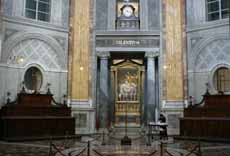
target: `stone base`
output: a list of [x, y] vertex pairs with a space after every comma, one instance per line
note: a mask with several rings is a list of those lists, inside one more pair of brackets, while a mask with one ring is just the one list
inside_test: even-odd
[[162, 113], [163, 113], [166, 118], [166, 123], [167, 121], [168, 125], [167, 129], [168, 135], [179, 135], [180, 129], [179, 131], [180, 127], [179, 119], [182, 117], [183, 117], [183, 111], [185, 106], [185, 102], [183, 101], [165, 101], [163, 102], [163, 106], [161, 112]]
[[72, 116], [75, 117], [75, 133], [78, 134], [88, 134], [95, 133], [95, 121], [94, 116], [95, 118], [95, 113], [93, 109], [90, 107], [83, 108], [73, 105], [72, 106]]

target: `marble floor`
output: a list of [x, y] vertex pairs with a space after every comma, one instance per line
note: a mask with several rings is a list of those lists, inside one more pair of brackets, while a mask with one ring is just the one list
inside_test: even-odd
[[[90, 141], [90, 155], [93, 156], [105, 155], [112, 156], [117, 155], [121, 156], [123, 155], [130, 156], [134, 156], [151, 155], [155, 156], [163, 154], [165, 156], [171, 155], [176, 156], [184, 156], [189, 154], [189, 152], [193, 150], [198, 151], [198, 148], [195, 148], [199, 143], [195, 141], [176, 140], [171, 137], [167, 140], [160, 140], [156, 138], [151, 139], [151, 145], [149, 146], [146, 145], [147, 138], [140, 136], [141, 137], [132, 138], [132, 146], [120, 146], [120, 139], [112, 136], [103, 138], [100, 136], [95, 136], [93, 137], [83, 137], [79, 140], [72, 139], [60, 140], [56, 140], [51, 142], [47, 140], [41, 141], [10, 142], [0, 141], [0, 156], [65, 156], [77, 156], [80, 152], [82, 156], [87, 155], [88, 149], [87, 151], [88, 143], [86, 142]], [[202, 156], [230, 156], [230, 144], [225, 143], [205, 142], [200, 142], [201, 152]], [[198, 155], [198, 153], [193, 153], [188, 156], [194, 156]], [[161, 154], [161, 144], [165, 152]], [[50, 144], [52, 144], [52, 152], [50, 149]], [[103, 141], [104, 145], [101, 145]], [[61, 152], [57, 152], [58, 149]]]

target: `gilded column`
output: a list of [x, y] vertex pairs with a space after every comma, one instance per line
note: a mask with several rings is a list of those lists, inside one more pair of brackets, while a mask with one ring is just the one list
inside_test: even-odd
[[99, 99], [99, 114], [98, 112], [99, 118], [100, 128], [106, 128], [109, 124], [110, 123], [109, 118], [108, 110], [109, 100], [109, 77], [108, 60], [110, 55], [109, 52], [98, 52], [98, 55], [100, 59], [100, 79]]
[[147, 95], [146, 118], [147, 122], [154, 122], [155, 120], [155, 114], [157, 106], [156, 99], [156, 78], [155, 71], [156, 73], [155, 67], [155, 63], [156, 59], [159, 55], [159, 52], [147, 52], [146, 51], [145, 56], [147, 59]]

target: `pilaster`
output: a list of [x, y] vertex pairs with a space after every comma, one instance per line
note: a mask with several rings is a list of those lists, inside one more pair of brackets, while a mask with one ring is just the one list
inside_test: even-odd
[[164, 78], [163, 83], [163, 91], [162, 110], [167, 119], [169, 132], [171, 134], [179, 134], [179, 118], [183, 115], [184, 101], [185, 96], [184, 89], [184, 63], [185, 65], [184, 58], [185, 53], [184, 46], [185, 42], [184, 37], [185, 36], [184, 31], [184, 23], [185, 13], [184, 15], [185, 0], [162, 0], [163, 8], [162, 12], [164, 12], [163, 20], [165, 28], [163, 34], [164, 39], [163, 48], [163, 54], [164, 60], [163, 72]]
[[90, 38], [91, 34], [90, 30], [91, 26], [91, 18], [90, 11], [91, 5], [90, 0], [75, 0], [74, 3], [74, 9], [70, 10], [74, 10], [74, 14], [70, 20], [71, 20], [72, 39], [70, 45], [73, 47], [69, 47], [72, 49], [72, 55], [71, 53], [72, 58], [69, 58], [72, 60], [71, 71], [72, 82], [71, 83], [71, 98], [76, 101], [89, 101], [91, 97], [90, 92], [90, 71], [91, 49], [91, 45]]

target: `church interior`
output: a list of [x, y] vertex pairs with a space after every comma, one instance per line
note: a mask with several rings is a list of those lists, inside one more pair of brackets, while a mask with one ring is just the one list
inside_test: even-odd
[[29, 156], [33, 155], [42, 156], [165, 156], [230, 156], [230, 150], [230, 0], [0, 0], [0, 156]]

